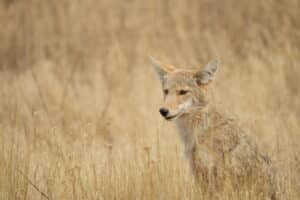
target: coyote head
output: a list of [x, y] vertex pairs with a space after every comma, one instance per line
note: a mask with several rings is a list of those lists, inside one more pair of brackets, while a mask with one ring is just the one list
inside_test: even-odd
[[186, 114], [190, 113], [194, 111], [200, 111], [207, 107], [208, 102], [207, 95], [207, 86], [213, 79], [217, 70], [219, 63], [220, 62], [216, 59], [207, 64], [203, 69], [196, 70], [178, 69], [170, 65], [161, 64], [161, 63], [151, 58], [151, 62], [153, 67], [157, 73], [161, 82], [164, 96], [164, 102], [162, 106], [159, 111], [164, 118], [168, 120], [174, 119]]

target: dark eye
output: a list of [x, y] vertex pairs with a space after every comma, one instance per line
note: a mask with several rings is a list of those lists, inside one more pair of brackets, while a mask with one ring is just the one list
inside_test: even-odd
[[180, 90], [179, 93], [179, 95], [184, 95], [188, 93], [190, 91], [186, 90]]
[[166, 89], [163, 91], [165, 96], [166, 95], [169, 93], [168, 89]]

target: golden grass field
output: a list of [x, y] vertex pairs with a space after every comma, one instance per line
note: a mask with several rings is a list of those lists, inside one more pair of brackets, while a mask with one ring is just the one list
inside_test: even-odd
[[[0, 200], [13, 199], [195, 199], [208, 199], [194, 183], [182, 152], [182, 145], [173, 124], [163, 120], [158, 111], [162, 98], [161, 86], [149, 63], [148, 56], [152, 56], [164, 62], [179, 66], [201, 67], [217, 56], [222, 62], [213, 87], [214, 103], [231, 113], [258, 144], [259, 148], [271, 156], [279, 171], [279, 187], [280, 199], [300, 199], [300, 0], [233, 1], [202, 0], [184, 1], [155, 1], [87, 0], [54, 0], [50, 1], [28, 0], [1, 0], [0, 5], [0, 190]], [[240, 188], [233, 188], [221, 199], [260, 199], [249, 191], [240, 192]]]

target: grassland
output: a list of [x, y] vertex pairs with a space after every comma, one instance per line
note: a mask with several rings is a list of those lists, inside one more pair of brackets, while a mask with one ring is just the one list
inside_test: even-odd
[[[182, 147], [175, 129], [159, 116], [158, 109], [162, 100], [159, 82], [148, 62], [148, 55], [177, 66], [189, 66], [200, 67], [216, 56], [221, 59], [222, 65], [213, 87], [215, 103], [232, 114], [258, 144], [259, 148], [271, 156], [279, 171], [281, 199], [300, 199], [300, 81], [300, 0], [233, 1], [202, 0], [182, 1], [156, 1], [86, 0], [54, 0], [50, 1], [28, 0], [1, 0], [0, 5], [0, 177], [0, 199], [208, 199], [194, 183], [182, 154]], [[238, 188], [231, 193], [225, 194], [221, 199], [258, 199], [250, 193], [241, 195]]]

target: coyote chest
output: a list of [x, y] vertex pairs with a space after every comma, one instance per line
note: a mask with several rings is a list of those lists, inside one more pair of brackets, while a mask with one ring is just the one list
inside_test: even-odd
[[[234, 126], [232, 121], [221, 117], [217, 112], [212, 112], [198, 117], [186, 115], [175, 121], [179, 130], [179, 134], [184, 144], [186, 158], [190, 160], [193, 170], [197, 170], [197, 168], [202, 168], [225, 167], [225, 164], [232, 165], [237, 162], [233, 160], [238, 156], [235, 154], [244, 154], [250, 156], [256, 152], [255, 147], [243, 133], [241, 133], [239, 129]], [[246, 160], [250, 158], [243, 158]]]

